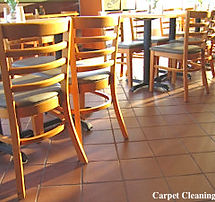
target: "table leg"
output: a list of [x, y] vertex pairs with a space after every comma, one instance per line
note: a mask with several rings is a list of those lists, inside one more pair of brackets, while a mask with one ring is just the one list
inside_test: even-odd
[[143, 77], [143, 81], [142, 83], [132, 87], [131, 90], [132, 91], [134, 91], [144, 86], [149, 84], [150, 65], [150, 55], [151, 39], [151, 20], [153, 19], [146, 19], [148, 20], [144, 20], [144, 58]]
[[[176, 32], [176, 18], [170, 18], [170, 22], [169, 35], [169, 40], [172, 41], [170, 40], [175, 40]], [[156, 78], [155, 77], [155, 82], [154, 87], [158, 87], [163, 89], [167, 91], [169, 90], [169, 86], [165, 84], [162, 84], [161, 81], [165, 79], [166, 79], [167, 75], [164, 71], [164, 74], [163, 75]]]
[[176, 18], [170, 18], [170, 23], [169, 36], [169, 40], [175, 40], [176, 34]]

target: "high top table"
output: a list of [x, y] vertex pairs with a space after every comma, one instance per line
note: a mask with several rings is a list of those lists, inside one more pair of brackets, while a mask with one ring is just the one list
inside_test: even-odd
[[143, 81], [142, 83], [135, 86], [133, 86], [131, 90], [134, 91], [146, 85], [149, 85], [150, 65], [150, 57], [151, 37], [151, 32], [152, 32], [151, 28], [151, 24], [152, 20], [162, 18], [169, 18], [170, 20], [169, 39], [170, 40], [175, 40], [176, 32], [176, 18], [185, 16], [185, 14], [181, 12], [179, 13], [156, 14], [148, 14], [144, 12], [143, 13], [139, 12], [137, 13], [124, 13], [120, 14], [121, 17], [126, 18], [142, 18], [144, 21], [144, 65], [143, 70], [144, 74], [143, 77]]

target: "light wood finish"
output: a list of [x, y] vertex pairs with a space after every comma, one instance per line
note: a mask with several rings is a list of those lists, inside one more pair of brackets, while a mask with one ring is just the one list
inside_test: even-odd
[[[80, 96], [86, 93], [91, 93], [95, 95], [103, 97], [103, 98], [108, 101], [98, 106], [87, 108], [81, 108], [81, 114], [85, 114], [94, 112], [100, 110], [104, 109], [110, 106], [112, 102], [120, 128], [124, 137], [128, 138], [127, 130], [124, 121], [119, 105], [116, 92], [116, 79], [115, 70], [117, 47], [118, 32], [118, 28], [119, 18], [105, 17], [98, 16], [86, 17], [77, 17], [72, 19], [73, 31], [75, 37], [75, 33], [80, 33], [72, 41], [72, 47], [76, 47], [80, 47], [79, 51], [73, 48], [71, 54], [71, 72], [72, 82], [77, 83], [77, 73], [79, 73], [78, 80]], [[104, 29], [111, 28], [114, 27], [114, 33], [107, 35], [103, 32], [100, 36], [96, 36], [93, 34], [90, 35], [91, 31], [90, 30], [95, 28]], [[92, 42], [97, 43], [103, 43], [105, 48], [86, 50], [80, 48], [85, 46], [84, 45]], [[101, 91], [110, 86], [111, 96], [106, 94]], [[89, 33], [89, 36], [82, 35], [83, 29]], [[81, 74], [92, 74], [81, 78]], [[85, 103], [81, 103], [81, 106], [85, 106]], [[80, 99], [84, 102], [84, 97]], [[103, 72], [98, 73], [98, 70]]]
[[[151, 53], [150, 76], [150, 85], [149, 89], [152, 93], [154, 86], [154, 76], [155, 69], [164, 69], [170, 71], [173, 75], [177, 72], [183, 72], [184, 94], [184, 101], [188, 103], [188, 80], [187, 76], [188, 72], [198, 71], [202, 71], [202, 81], [207, 93], [209, 93], [209, 91], [206, 74], [205, 69], [205, 49], [207, 37], [208, 29], [208, 22], [207, 24], [208, 17], [208, 13], [203, 11], [187, 11], [185, 19], [186, 19], [185, 30], [184, 41], [183, 46], [181, 43], [181, 53], [176, 53], [169, 51], [161, 51], [164, 49], [160, 49], [152, 48]], [[165, 57], [171, 59], [176, 60], [182, 63], [182, 68], [175, 68], [175, 65], [166, 67], [159, 65], [155, 64], [155, 57]], [[188, 53], [188, 48], [192, 46], [189, 45], [195, 45], [194, 49], [199, 51], [192, 51]], [[198, 19], [203, 20], [199, 23], [193, 23], [193, 19]], [[188, 68], [188, 64], [191, 65], [191, 68]], [[200, 64], [197, 62], [200, 61]], [[180, 42], [179, 45], [180, 47]]]
[[208, 40], [206, 54], [207, 52], [207, 61], [210, 65], [213, 78], [215, 77], [215, 72], [214, 68], [215, 56], [214, 58], [215, 50], [215, 10], [214, 10], [212, 11], [211, 12], [210, 18], [209, 31]]
[[[30, 22], [28, 23], [0, 24], [0, 62], [2, 73], [3, 86], [5, 94], [6, 106], [0, 108], [0, 118], [8, 118], [11, 132], [11, 137], [0, 138], [1, 141], [13, 144], [12, 145], [13, 153], [13, 159], [16, 176], [18, 198], [22, 199], [25, 198], [25, 187], [21, 151], [21, 146], [42, 141], [44, 139], [52, 137], [62, 132], [67, 128], [81, 162], [86, 163], [87, 159], [84, 149], [80, 141], [72, 120], [68, 92], [68, 77], [69, 73], [70, 47], [70, 40], [64, 37], [63, 41], [53, 45], [48, 45], [44, 47], [33, 47], [25, 49], [8, 49], [6, 40], [17, 40], [21, 38], [48, 36], [63, 33], [71, 38], [70, 24], [68, 19], [61, 18], [59, 19], [54, 19]], [[46, 132], [40, 131], [39, 135], [28, 138], [20, 138], [20, 131], [18, 118], [31, 116], [54, 110], [59, 111], [59, 118], [61, 119], [61, 123], [54, 128]], [[41, 53], [48, 53], [53, 52], [63, 50], [63, 57], [57, 60], [47, 64], [33, 65], [35, 66], [13, 68], [8, 60], [9, 57], [23, 57], [31, 55], [38, 55]], [[54, 95], [46, 98], [45, 100], [43, 94], [37, 94], [34, 96], [39, 96], [36, 101], [31, 99], [27, 103], [22, 100], [27, 99], [34, 91], [39, 89], [44, 90], [50, 87], [54, 89], [54, 86], [58, 88], [58, 91], [52, 89], [47, 92], [54, 93]], [[59, 74], [47, 79], [33, 74], [43, 71], [57, 68], [61, 67]], [[16, 79], [23, 79], [26, 81], [18, 83], [14, 81], [16, 78], [11, 80], [11, 76], [15, 74], [22, 76]], [[22, 96], [17, 93], [27, 93], [27, 95], [19, 99], [19, 105], [17, 102], [16, 96]], [[32, 79], [36, 77], [36, 80]]]
[[[127, 71], [126, 75], [127, 75], [129, 89], [130, 88], [133, 86], [133, 69], [132, 60], [134, 53], [143, 53], [143, 46], [137, 45], [138, 46], [127, 47], [119, 46], [118, 49], [118, 53], [122, 54], [121, 55], [119, 58], [121, 61], [117, 63], [121, 64], [120, 75], [120, 77], [122, 77], [124, 73], [123, 74], [124, 66], [125, 64], [127, 67]], [[118, 43], [125, 42], [124, 37], [124, 28], [125, 30], [124, 23], [124, 19], [121, 20], [120, 33], [120, 42]], [[132, 24], [132, 18], [130, 18], [129, 21], [130, 21], [131, 31], [131, 37], [132, 35], [131, 44], [136, 40], [133, 40], [133, 39], [135, 35], [134, 32]], [[126, 62], [123, 60], [126, 59]], [[128, 43], [129, 45], [129, 42]]]

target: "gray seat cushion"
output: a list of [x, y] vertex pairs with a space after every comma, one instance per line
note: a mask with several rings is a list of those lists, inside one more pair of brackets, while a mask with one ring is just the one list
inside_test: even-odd
[[118, 48], [123, 49], [133, 49], [138, 48], [143, 49], [144, 47], [143, 41], [122, 41], [124, 42], [119, 42], [118, 44]]
[[96, 82], [109, 78], [110, 74], [109, 68], [104, 69], [99, 70], [84, 72], [79, 72], [77, 75], [79, 85], [80, 84], [95, 82]]
[[[16, 105], [20, 107], [32, 105], [45, 101], [52, 98], [56, 96], [60, 93], [61, 89], [60, 85], [58, 84], [56, 84], [49, 87], [41, 88], [41, 89], [24, 92], [15, 93], [14, 96], [16, 103]], [[39, 81], [43, 79], [41, 76], [35, 75], [28, 75], [22, 77], [16, 78], [12, 80], [14, 84], [23, 84], [29, 82], [34, 82]], [[4, 93], [3, 84], [4, 83], [0, 82], [0, 107], [2, 107], [6, 108], [6, 102]]]
[[[183, 43], [172, 43], [168, 44], [156, 46], [151, 47], [150, 49], [156, 51], [169, 53], [178, 54], [183, 54], [184, 50], [184, 46]], [[198, 46], [193, 45], [189, 45], [188, 48], [188, 52], [189, 54], [193, 54], [201, 52], [201, 48]]]
[[[108, 78], [110, 75], [110, 69], [108, 68], [104, 68], [106, 69], [94, 70], [95, 71], [79, 72], [77, 73], [78, 83], [80, 84], [94, 82]], [[40, 75], [49, 78], [54, 75], [60, 74], [59, 73], [60, 69], [56, 69], [52, 70], [45, 71], [38, 73]], [[82, 65], [86, 65], [84, 61], [83, 60], [81, 61], [77, 61], [77, 65], [81, 66]], [[93, 61], [89, 61], [94, 64], [99, 63], [98, 61], [93, 62]]]
[[12, 66], [14, 67], [18, 67], [29, 66], [41, 64], [51, 62], [55, 60], [55, 56], [41, 56], [37, 57], [32, 57], [26, 58], [13, 62]]

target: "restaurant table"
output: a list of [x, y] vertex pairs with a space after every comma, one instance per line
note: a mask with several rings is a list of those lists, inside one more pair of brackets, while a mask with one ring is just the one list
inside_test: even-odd
[[[181, 17], [183, 17], [185, 14], [181, 12], [179, 13], [158, 14], [150, 14], [138, 12], [139, 13], [124, 13], [120, 14], [121, 17], [126, 18], [142, 18], [144, 21], [144, 37], [143, 41], [144, 45], [144, 56], [143, 79], [142, 83], [132, 87], [131, 90], [134, 91], [146, 85], [149, 85], [150, 65], [150, 56], [151, 38], [151, 31], [152, 33], [151, 26], [152, 20], [162, 18], [169, 18], [170, 20], [169, 39], [170, 40], [174, 40], [176, 35], [176, 18]], [[164, 87], [165, 89], [169, 88], [164, 85], [161, 87]]]

